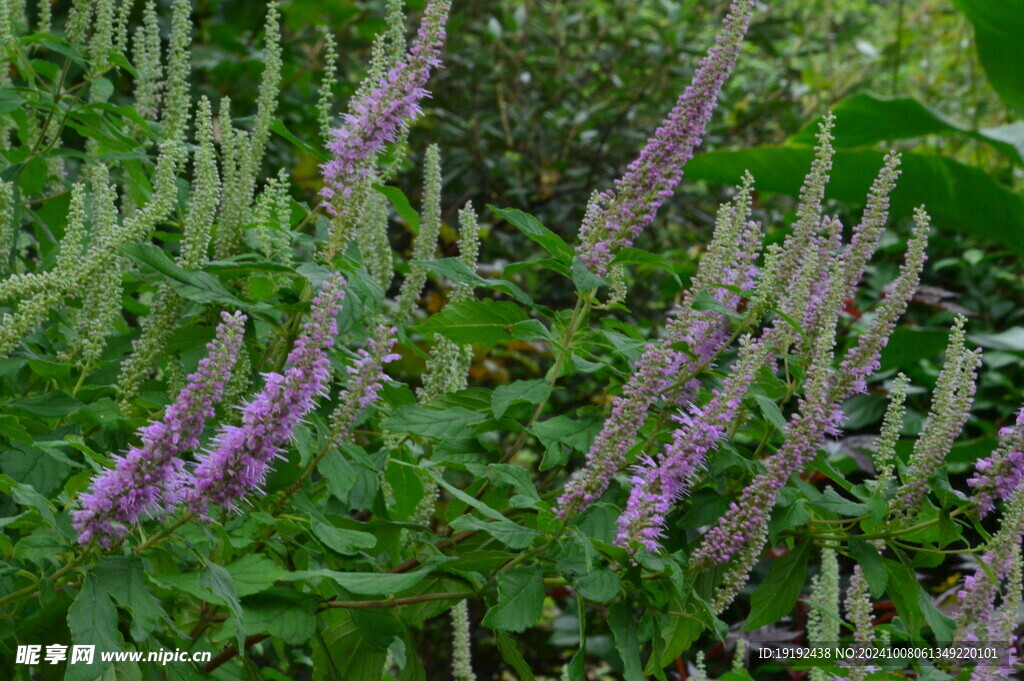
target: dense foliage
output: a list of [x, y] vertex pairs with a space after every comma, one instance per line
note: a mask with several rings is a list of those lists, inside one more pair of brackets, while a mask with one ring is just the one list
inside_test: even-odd
[[[763, 8], [744, 0], [711, 12], [690, 3], [459, 3], [425, 0], [409, 32], [403, 0], [326, 9], [332, 30], [315, 29], [326, 11], [301, 0], [235, 17], [236, 3], [76, 1], [67, 6], [0, 0], [0, 311], [0, 660], [16, 679], [228, 679], [725, 678], [1008, 678], [1018, 667], [1024, 522], [1024, 412], [1021, 408], [1020, 274], [996, 248], [1023, 249], [1020, 123], [982, 127], [982, 105], [1020, 112], [1023, 83], [1008, 63], [1021, 47], [992, 26], [1021, 21], [1012, 4], [957, 0], [992, 89], [973, 91], [972, 124], [957, 123], [914, 99], [837, 88], [840, 96], [808, 95], [791, 75], [769, 80], [773, 45], [795, 60], [807, 39], [773, 40], [774, 12], [815, 31], [814, 19], [789, 3]], [[874, 60], [863, 40], [876, 6], [854, 2], [826, 33]], [[857, 655], [782, 662], [760, 653], [783, 642]], [[891, 95], [920, 75], [901, 71], [902, 25], [889, 52]], [[982, 664], [940, 653], [878, 653], [950, 646], [996, 653]], [[674, 200], [683, 178], [713, 181], [685, 205]], [[100, 653], [184, 652], [161, 664]], [[814, 49], [801, 77], [817, 81], [828, 64]], [[74, 646], [96, 646], [92, 663], [75, 660]]]

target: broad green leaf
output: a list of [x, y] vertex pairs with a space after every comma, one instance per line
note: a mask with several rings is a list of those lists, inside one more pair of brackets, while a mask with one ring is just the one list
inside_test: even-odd
[[539, 534], [536, 530], [523, 527], [505, 518], [498, 520], [486, 521], [471, 515], [462, 515], [452, 522], [453, 529], [460, 531], [483, 531], [513, 549], [522, 549], [530, 546]]
[[[963, 135], [989, 144], [1018, 163], [1024, 163], [1020, 148], [1006, 140], [1005, 131], [992, 134], [985, 130], [975, 131], [966, 126], [958, 124], [913, 98], [888, 98], [867, 94], [858, 94], [834, 104], [831, 110], [835, 117], [833, 133], [835, 147], [839, 149], [873, 145], [885, 141], [912, 138], [936, 134], [942, 135], [953, 134]], [[820, 120], [806, 125], [797, 133], [787, 140], [788, 144], [814, 146]]]
[[919, 640], [920, 631], [925, 622], [919, 595], [920, 585], [916, 575], [912, 569], [902, 563], [884, 558], [884, 565], [888, 575], [887, 592], [891, 598], [904, 624], [910, 640]]
[[520, 652], [513, 638], [505, 632], [500, 630], [495, 630], [495, 635], [500, 653], [504, 661], [517, 672], [521, 681], [535, 681], [535, 677], [532, 671]]
[[600, 419], [586, 417], [579, 420], [575, 420], [565, 416], [558, 416], [539, 422], [533, 425], [530, 430], [540, 441], [546, 447], [555, 442], [562, 442], [579, 451], [586, 451], [602, 425]]
[[607, 569], [599, 569], [575, 580], [574, 585], [581, 595], [588, 600], [595, 602], [608, 602], [618, 595], [620, 588], [620, 577], [614, 572]]
[[541, 379], [516, 381], [510, 384], [500, 386], [493, 391], [491, 399], [491, 408], [496, 417], [501, 418], [512, 404], [519, 402], [523, 402], [531, 404], [540, 404], [546, 400], [550, 394], [552, 389], [551, 385], [547, 380]]
[[852, 557], [861, 568], [871, 593], [876, 598], [880, 598], [884, 592], [888, 581], [888, 572], [877, 550], [866, 542], [855, 537], [850, 537], [849, 546]]
[[444, 409], [435, 409], [414, 404], [401, 407], [382, 425], [386, 430], [399, 433], [408, 433], [438, 439], [449, 439], [458, 436], [466, 427], [482, 422], [487, 416], [462, 407], [451, 407]]
[[419, 216], [417, 212], [411, 205], [410, 201], [400, 189], [396, 187], [375, 185], [375, 189], [387, 198], [398, 214], [410, 227], [414, 234], [419, 234]]
[[387, 646], [391, 638], [386, 632], [396, 624], [390, 613], [374, 613], [376, 618], [368, 621], [364, 618], [358, 619], [354, 611], [330, 610], [320, 615], [318, 624], [320, 628], [315, 637], [312, 654], [313, 666], [313, 681], [380, 681], [387, 656]]
[[419, 265], [430, 271], [440, 274], [455, 283], [475, 287], [487, 288], [505, 293], [523, 304], [533, 305], [533, 298], [514, 283], [498, 279], [487, 279], [479, 275], [459, 258], [450, 257], [436, 260], [414, 260], [411, 264]]
[[107, 592], [93, 575], [89, 574], [85, 578], [80, 591], [67, 612], [67, 622], [73, 644], [95, 646], [94, 663], [90, 665], [78, 664], [68, 666], [68, 675], [64, 678], [76, 681], [97, 678], [110, 664], [101, 662], [99, 651], [119, 651], [122, 647], [122, 639], [117, 629], [118, 619], [116, 607]]
[[623, 676], [626, 681], [644, 681], [644, 675], [640, 657], [640, 646], [635, 622], [627, 605], [620, 601], [613, 604], [608, 610], [608, 622], [614, 638], [617, 650], [622, 658], [624, 669]]
[[354, 555], [362, 550], [374, 547], [378, 539], [372, 534], [360, 531], [338, 528], [326, 522], [319, 520], [315, 520], [312, 527], [314, 536], [328, 548], [342, 555]]
[[530, 239], [540, 245], [559, 261], [568, 266], [572, 262], [574, 255], [573, 249], [563, 241], [560, 237], [545, 226], [533, 216], [517, 209], [511, 208], [498, 208], [489, 204], [488, 208], [510, 223]]
[[432, 570], [424, 569], [413, 572], [398, 573], [344, 572], [322, 569], [299, 571], [290, 573], [285, 579], [289, 581], [319, 577], [330, 579], [345, 589], [355, 594], [370, 596], [386, 596], [403, 592], [419, 584]]
[[1024, 0], [953, 0], [953, 4], [972, 24], [975, 34], [975, 43], [980, 61], [993, 88], [1005, 102], [1020, 115], [1024, 115], [1024, 71], [1021, 67], [1024, 62], [1024, 41], [1020, 40], [1024, 32]]
[[507, 301], [485, 300], [467, 300], [450, 303], [417, 328], [426, 336], [438, 333], [459, 344], [477, 343], [488, 346], [515, 339], [515, 326], [529, 320], [526, 312], [517, 304]]
[[278, 580], [289, 574], [287, 570], [265, 556], [258, 554], [248, 554], [228, 565], [225, 568], [232, 578], [239, 598], [262, 592], [271, 587]]
[[852, 517], [864, 515], [868, 514], [871, 509], [867, 504], [860, 502], [854, 502], [846, 499], [841, 496], [832, 488], [828, 488], [819, 498], [811, 503], [812, 506], [826, 511]]
[[[891, 214], [896, 218], [909, 218], [917, 206], [925, 205], [937, 229], [951, 229], [974, 238], [995, 242], [1018, 252], [1024, 252], [1024, 197], [1001, 186], [982, 171], [945, 158], [907, 152], [903, 154], [902, 173], [898, 186], [891, 195]], [[747, 169], [755, 176], [759, 191], [797, 195], [814, 156], [813, 149], [808, 147], [761, 147], [742, 151], [718, 151], [699, 155], [687, 164], [687, 177], [723, 184], [734, 184]], [[881, 151], [836, 151], [826, 197], [862, 206], [872, 182], [884, 162]]]
[[414, 467], [399, 464], [397, 460], [398, 453], [392, 453], [385, 470], [385, 477], [392, 491], [393, 500], [389, 500], [388, 504], [391, 514], [391, 518], [397, 520], [407, 520], [412, 517], [424, 496], [424, 488], [419, 475]]
[[490, 608], [481, 622], [484, 626], [507, 631], [522, 632], [533, 625], [540, 619], [544, 596], [543, 569], [539, 566], [517, 567], [499, 573], [497, 578], [498, 602]]
[[239, 649], [244, 649], [245, 633], [243, 625], [243, 614], [236, 586], [229, 572], [223, 567], [209, 562], [205, 569], [199, 573], [199, 584], [208, 589], [225, 602], [234, 617], [236, 630], [237, 645]]
[[804, 542], [782, 557], [772, 562], [767, 575], [751, 595], [751, 610], [741, 630], [750, 631], [774, 623], [792, 611], [801, 593], [807, 577], [807, 564], [811, 549], [810, 542]]
[[168, 616], [161, 604], [152, 593], [146, 583], [144, 567], [139, 557], [118, 557], [104, 557], [96, 566], [93, 572], [102, 588], [120, 605], [130, 611], [132, 615], [131, 635], [134, 640], [141, 641], [157, 630], [158, 624]]
[[249, 308], [253, 306], [243, 302], [226, 289], [218, 278], [207, 272], [184, 269], [170, 259], [164, 251], [157, 246], [138, 243], [140, 244], [124, 244], [118, 247], [121, 252], [137, 264], [146, 266], [162, 275], [173, 288], [182, 296], [188, 299], [203, 303], [214, 303], [236, 308]]
[[751, 393], [765, 419], [777, 429], [781, 431], [785, 429], [787, 422], [776, 402], [763, 394], [757, 393]]
[[272, 590], [245, 598], [242, 602], [244, 616], [243, 621], [246, 632], [250, 634], [264, 633], [280, 639], [290, 645], [302, 645], [308, 641], [316, 630], [316, 601], [312, 596], [285, 589], [272, 589]]

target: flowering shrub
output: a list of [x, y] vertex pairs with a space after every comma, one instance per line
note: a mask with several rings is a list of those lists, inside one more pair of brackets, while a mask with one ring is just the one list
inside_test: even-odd
[[[22, 679], [54, 673], [25, 648], [41, 644], [57, 664], [61, 645], [94, 645], [105, 651], [183, 650], [210, 654], [159, 669], [128, 659], [67, 663], [65, 678], [422, 679], [446, 674], [463, 681], [498, 665], [479, 650], [493, 650], [520, 679], [542, 673], [583, 680], [601, 660], [627, 680], [705, 675], [704, 654], [723, 642], [737, 660], [723, 678], [770, 678], [792, 663], [753, 655], [773, 637], [857, 655], [815, 654], [810, 679], [866, 679], [909, 667], [922, 678], [1007, 678], [1015, 665], [1024, 524], [1024, 411], [958, 490], [943, 465], [970, 414], [981, 356], [966, 345], [966, 320], [954, 323], [929, 413], [914, 441], [902, 441], [908, 380], [881, 372], [881, 353], [918, 286], [931, 227], [919, 208], [898, 276], [865, 315], [848, 313], [888, 222], [889, 197], [900, 175], [900, 155], [885, 157], [859, 223], [848, 230], [822, 207], [833, 155], [831, 115], [824, 116], [794, 222], [781, 240], [770, 241], [754, 214], [756, 177], [739, 177], [684, 293], [650, 338], [623, 321], [645, 316], [627, 307], [630, 267], [679, 268], [632, 245], [677, 188], [738, 57], [754, 11], [752, 0], [736, 0], [689, 86], [622, 177], [591, 198], [574, 246], [519, 209], [487, 207], [536, 245], [539, 258], [498, 268], [478, 264], [481, 213], [460, 206], [456, 257], [438, 257], [444, 149], [427, 148], [420, 211], [387, 182], [400, 170], [433, 72], [441, 66], [449, 0], [428, 0], [408, 46], [401, 0], [392, 0], [366, 76], [339, 119], [332, 118], [334, 73], [326, 72], [318, 105], [324, 144], [303, 142], [274, 119], [282, 76], [278, 7], [266, 10], [263, 78], [252, 120], [233, 120], [229, 101], [191, 94], [191, 4], [174, 0], [166, 41], [152, 1], [132, 28], [129, 4], [77, 2], [54, 30], [48, 1], [30, 15], [14, 1], [1, 4], [0, 149], [7, 163], [0, 182], [0, 281], [1, 507], [0, 654]], [[837, 471], [823, 446], [844, 432], [844, 403], [870, 390], [889, 393], [889, 407], [871, 453], [873, 476]], [[263, 167], [271, 133], [322, 159], [323, 191], [303, 204], [285, 172]], [[542, 355], [535, 375], [494, 386], [469, 374], [516, 343]], [[551, 669], [521, 645], [555, 620], [565, 656]], [[885, 643], [943, 651], [950, 645], [998, 652], [983, 662], [935, 653], [888, 656]], [[946, 570], [953, 606], [944, 610], [916, 577], [922, 570]], [[410, 258], [391, 252], [392, 208], [416, 235]], [[575, 305], [554, 310], [528, 280], [574, 290]], [[429, 311], [420, 305], [428, 279], [448, 300]], [[593, 402], [584, 386], [595, 381], [606, 387]], [[779, 623], [797, 610], [789, 636]]]

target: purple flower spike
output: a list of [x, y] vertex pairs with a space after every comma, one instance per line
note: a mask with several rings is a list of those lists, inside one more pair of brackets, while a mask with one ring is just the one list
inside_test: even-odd
[[362, 411], [376, 402], [387, 378], [382, 366], [399, 359], [401, 355], [391, 352], [396, 342], [397, 329], [383, 325], [378, 325], [375, 336], [368, 342], [368, 349], [358, 349], [359, 358], [352, 366], [346, 367], [350, 377], [350, 383], [339, 397], [339, 404], [332, 418], [332, 438], [339, 447], [349, 434]]
[[968, 485], [975, 489], [974, 498], [979, 515], [983, 517], [993, 510], [996, 500], [1008, 500], [1021, 486], [1024, 476], [1024, 408], [1018, 413], [1015, 425], [1001, 429], [999, 447], [988, 457], [980, 459], [976, 464], [976, 472], [968, 481]]
[[[401, 130], [422, 113], [420, 101], [429, 96], [426, 86], [432, 71], [440, 65], [440, 52], [445, 39], [445, 25], [452, 0], [435, 0], [427, 5], [417, 37], [408, 53], [394, 65], [382, 79], [363, 96], [352, 102], [341, 126], [331, 131], [331, 140], [327, 146], [333, 159], [322, 165], [325, 187], [321, 190], [322, 204], [327, 212], [340, 218], [340, 223], [358, 216], [339, 213], [358, 212], [358, 207], [350, 205], [350, 199], [364, 187], [374, 173], [376, 156], [390, 142], [395, 141]], [[332, 249], [339, 248], [332, 233]]]
[[197, 446], [206, 421], [215, 415], [214, 405], [220, 401], [241, 347], [246, 316], [239, 312], [232, 315], [222, 312], [223, 322], [217, 327], [215, 339], [207, 345], [208, 355], [200, 362], [196, 372], [188, 376], [188, 385], [180, 391], [175, 402], [167, 408], [162, 421], [155, 421], [137, 431], [142, 442], [115, 459], [115, 466], [94, 478], [90, 491], [82, 495], [80, 509], [73, 513], [73, 524], [78, 533], [78, 541], [83, 545], [95, 539], [105, 546], [127, 533], [129, 526], [138, 522], [142, 516], [173, 504], [177, 496], [180, 473], [183, 463], [178, 455]]
[[211, 503], [234, 510], [238, 502], [254, 490], [260, 492], [273, 459], [280, 457], [281, 448], [291, 439], [295, 426], [314, 408], [316, 397], [326, 394], [330, 373], [326, 350], [333, 345], [337, 329], [335, 321], [345, 294], [345, 279], [335, 272], [312, 302], [310, 314], [288, 358], [289, 368], [282, 374], [272, 372], [265, 375], [266, 385], [243, 409], [242, 425], [223, 427], [209, 451], [203, 453], [191, 475], [184, 476], [184, 501], [194, 513], [205, 514]]
[[606, 274], [609, 263], [620, 248], [630, 246], [635, 238], [651, 223], [663, 202], [670, 197], [683, 174], [683, 168], [701, 142], [716, 106], [719, 92], [734, 67], [754, 9], [751, 0], [738, 0], [732, 6], [714, 45], [701, 60], [692, 81], [679, 98], [676, 105], [622, 177], [615, 181], [614, 189], [601, 192], [589, 205], [580, 230], [581, 243], [578, 250], [583, 261], [589, 269], [601, 275]]

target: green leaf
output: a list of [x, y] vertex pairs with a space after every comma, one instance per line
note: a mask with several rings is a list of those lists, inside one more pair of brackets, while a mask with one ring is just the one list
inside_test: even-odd
[[401, 520], [407, 520], [413, 515], [424, 496], [424, 489], [419, 475], [415, 469], [409, 466], [399, 464], [396, 457], [398, 453], [394, 452], [388, 460], [385, 471], [385, 477], [392, 490], [393, 501], [388, 501], [392, 519]]
[[577, 420], [564, 416], [558, 416], [536, 423], [529, 429], [540, 441], [546, 447], [555, 442], [562, 442], [579, 451], [586, 451], [599, 431], [602, 424], [600, 419], [588, 417]]
[[444, 440], [453, 438], [461, 434], [466, 427], [482, 422], [487, 416], [462, 407], [451, 407], [444, 409], [429, 408], [416, 404], [401, 406], [394, 414], [382, 424], [387, 431], [399, 433], [407, 433]]
[[760, 393], [751, 393], [757, 403], [760, 410], [765, 419], [777, 429], [783, 431], [786, 427], [787, 422], [778, 405], [774, 400]]
[[505, 632], [500, 630], [495, 630], [495, 634], [500, 654], [505, 662], [516, 671], [521, 681], [535, 681], [535, 677], [532, 671], [520, 652], [513, 638]]
[[792, 611], [802, 591], [807, 575], [807, 564], [811, 549], [809, 541], [800, 544], [783, 557], [772, 562], [768, 574], [751, 596], [751, 610], [741, 630], [750, 631], [774, 623]]
[[137, 264], [145, 266], [162, 275], [167, 281], [182, 297], [202, 303], [214, 303], [231, 307], [248, 309], [252, 307], [239, 299], [224, 287], [218, 278], [207, 272], [184, 269], [171, 260], [164, 251], [155, 245], [139, 243], [135, 244], [123, 244], [118, 247], [121, 252]]
[[131, 635], [134, 640], [141, 641], [157, 630], [158, 626], [167, 616], [161, 604], [152, 593], [145, 581], [145, 572], [141, 559], [137, 557], [118, 557], [102, 558], [93, 571], [100, 585], [117, 603], [131, 612], [132, 616]]
[[[938, 134], [959, 134], [989, 144], [1018, 163], [1024, 163], [1020, 149], [998, 133], [993, 135], [984, 130], [977, 132], [966, 126], [958, 124], [913, 98], [888, 98], [867, 94], [859, 94], [840, 101], [832, 106], [831, 110], [835, 117], [833, 132], [835, 148], [847, 148], [873, 145], [879, 142]], [[788, 144], [814, 146], [820, 120], [806, 125], [797, 133], [787, 140]]]
[[548, 381], [543, 379], [521, 380], [507, 385], [500, 386], [493, 391], [491, 398], [491, 405], [492, 411], [497, 418], [502, 418], [509, 407], [514, 403], [523, 402], [536, 405], [544, 402], [550, 395], [552, 387]]
[[298, 579], [307, 579], [311, 577], [322, 577], [330, 579], [345, 589], [355, 594], [370, 596], [386, 596], [403, 592], [412, 588], [421, 582], [432, 570], [422, 569], [414, 572], [398, 573], [354, 572], [342, 572], [323, 569], [318, 570], [300, 571], [291, 573], [285, 578], [290, 581]]
[[312, 651], [313, 669], [313, 681], [380, 681], [387, 656], [387, 645], [390, 641], [390, 636], [383, 640], [388, 630], [394, 626], [394, 617], [386, 613], [374, 613], [368, 618], [358, 618], [355, 612], [334, 609], [319, 615], [321, 631], [317, 633]]
[[993, 88], [1005, 102], [1020, 115], [1024, 115], [1024, 69], [1020, 68], [1024, 61], [1024, 41], [1020, 40], [1024, 32], [1024, 2], [1020, 0], [953, 0], [953, 4], [972, 24], [975, 34], [975, 43], [980, 61]]
[[505, 518], [498, 520], [486, 521], [471, 515], [462, 515], [452, 522], [451, 526], [458, 531], [483, 531], [513, 549], [522, 549], [530, 546], [539, 534], [536, 530], [523, 527]]
[[[95, 646], [97, 651], [119, 651], [122, 647], [122, 640], [117, 628], [118, 617], [116, 607], [107, 592], [101, 587], [97, 578], [89, 573], [83, 582], [81, 590], [67, 612], [67, 623], [71, 633], [72, 644]], [[74, 668], [74, 679], [96, 679], [110, 664], [102, 663], [97, 652], [93, 664]]]
[[[900, 182], [891, 195], [891, 214], [897, 219], [911, 217], [914, 209], [924, 203], [937, 228], [954, 230], [972, 237], [999, 243], [1018, 252], [1024, 252], [1024, 196], [1005, 189], [982, 171], [942, 157], [904, 152]], [[804, 147], [760, 147], [743, 151], [717, 151], [700, 155], [687, 164], [687, 177], [732, 185], [748, 169], [756, 177], [759, 191], [797, 196], [814, 154], [813, 149]], [[874, 151], [836, 151], [826, 197], [862, 206], [870, 186], [883, 164], [883, 153]]]
[[608, 622], [614, 638], [617, 650], [622, 658], [624, 669], [623, 676], [626, 681], [644, 681], [644, 676], [639, 654], [640, 646], [635, 623], [629, 609], [622, 601], [613, 604], [608, 610]]
[[306, 643], [316, 630], [316, 600], [309, 595], [283, 589], [273, 590], [244, 598], [242, 604], [244, 615], [243, 620], [245, 631], [251, 634], [267, 634], [280, 639], [290, 645], [301, 645]]
[[574, 584], [579, 593], [586, 599], [595, 602], [608, 602], [617, 596], [620, 590], [621, 584], [619, 576], [613, 571], [606, 569], [599, 569], [576, 580]]
[[479, 343], [488, 346], [515, 339], [514, 331], [515, 326], [528, 320], [526, 312], [518, 305], [509, 301], [485, 300], [467, 300], [450, 303], [440, 312], [434, 315], [418, 327], [419, 331], [428, 337], [434, 333], [438, 333], [459, 344]]
[[387, 198], [393, 206], [398, 214], [410, 227], [414, 234], [419, 234], [419, 216], [417, 212], [411, 205], [410, 201], [400, 189], [396, 187], [375, 185], [375, 189]]
[[523, 632], [540, 619], [544, 596], [543, 569], [539, 566], [531, 567], [515, 567], [499, 573], [497, 579], [498, 603], [489, 609], [481, 623], [485, 626], [506, 631]]
[[245, 633], [243, 625], [243, 613], [235, 584], [229, 572], [223, 567], [209, 562], [205, 569], [199, 573], [199, 584], [208, 589], [224, 601], [235, 618], [237, 645], [240, 650], [244, 649]]
[[859, 538], [851, 537], [849, 543], [850, 551], [856, 563], [860, 566], [872, 595], [876, 598], [880, 598], [884, 592], [888, 581], [888, 573], [880, 555], [875, 548]]
[[920, 585], [916, 575], [912, 569], [902, 563], [884, 558], [884, 566], [888, 574], [888, 580], [887, 591], [904, 623], [909, 640], [918, 640], [924, 621], [919, 595]]
[[514, 226], [531, 240], [540, 245], [559, 261], [567, 265], [571, 264], [575, 255], [572, 248], [565, 243], [562, 239], [533, 216], [517, 209], [508, 208], [502, 209], [488, 204], [488, 208]]
[[373, 548], [377, 542], [377, 538], [372, 534], [360, 531], [338, 528], [326, 522], [319, 520], [315, 520], [312, 527], [314, 536], [326, 547], [342, 555], [353, 555], [358, 553], [363, 549]]
[[236, 588], [237, 596], [241, 598], [264, 591], [272, 586], [278, 580], [291, 573], [290, 572], [265, 556], [257, 554], [248, 554], [226, 566], [226, 570], [230, 575]]
[[860, 502], [854, 502], [846, 499], [840, 495], [832, 488], [828, 488], [819, 498], [810, 504], [814, 507], [830, 512], [851, 517], [866, 515], [870, 512], [870, 508], [867, 504]]
[[269, 129], [304, 152], [312, 156], [321, 161], [326, 161], [329, 157], [323, 148], [315, 147], [300, 139], [287, 128], [281, 118], [274, 118]]
[[420, 265], [426, 269], [450, 279], [454, 283], [474, 287], [487, 288], [505, 293], [523, 304], [532, 305], [534, 300], [516, 284], [501, 279], [487, 279], [479, 275], [459, 258], [450, 257], [436, 260], [413, 260], [412, 264]]
[[581, 258], [578, 255], [573, 258], [571, 268], [572, 278], [577, 291], [585, 293], [607, 285], [606, 280], [588, 270]]

